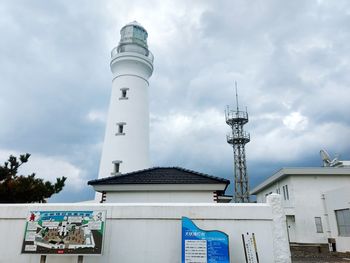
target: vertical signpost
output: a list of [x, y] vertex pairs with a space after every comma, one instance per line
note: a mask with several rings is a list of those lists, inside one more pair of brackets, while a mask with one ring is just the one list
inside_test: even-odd
[[256, 242], [255, 235], [254, 233], [244, 233], [246, 234], [242, 234], [242, 238], [244, 249], [246, 261], [246, 263], [259, 263], [259, 259], [258, 255]]
[[228, 236], [226, 233], [219, 231], [208, 231], [202, 230], [195, 225], [192, 220], [186, 217], [182, 217], [182, 263], [229, 263], [229, 241]]

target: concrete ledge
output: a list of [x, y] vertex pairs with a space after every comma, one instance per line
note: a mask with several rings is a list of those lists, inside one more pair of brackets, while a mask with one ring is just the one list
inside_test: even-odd
[[70, 203], [64, 203], [60, 204], [8, 204], [0, 205], [0, 220], [7, 219], [24, 219], [30, 210], [44, 210], [48, 211], [53, 210], [107, 210], [107, 219], [181, 219], [182, 216], [187, 216], [193, 219], [204, 219], [214, 220], [218, 219], [223, 220], [272, 220], [272, 216], [271, 207], [266, 204], [214, 204], [193, 203], [189, 204], [177, 203], [159, 203], [137, 204], [133, 203], [127, 204], [102, 204], [78, 203], [74, 204]]

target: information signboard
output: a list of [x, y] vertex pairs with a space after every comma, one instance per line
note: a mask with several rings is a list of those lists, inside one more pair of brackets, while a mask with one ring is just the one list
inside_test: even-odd
[[223, 232], [219, 231], [207, 231], [199, 229], [189, 218], [183, 216], [182, 221], [182, 263], [229, 263], [229, 242], [228, 235]]
[[255, 235], [254, 233], [244, 233], [243, 235], [242, 233], [242, 238], [244, 249], [246, 261], [246, 263], [259, 263], [259, 259], [258, 254], [256, 242]]
[[102, 254], [103, 235], [104, 235], [106, 211], [31, 211], [28, 215], [25, 229], [25, 233], [22, 248], [22, 253], [37, 254], [77, 254], [81, 255], [88, 254]]

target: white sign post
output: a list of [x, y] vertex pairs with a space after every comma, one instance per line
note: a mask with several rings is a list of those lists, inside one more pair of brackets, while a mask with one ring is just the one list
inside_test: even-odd
[[244, 233], [246, 234], [242, 234], [242, 238], [244, 249], [246, 259], [246, 263], [259, 263], [259, 259], [258, 255], [256, 242], [254, 233]]

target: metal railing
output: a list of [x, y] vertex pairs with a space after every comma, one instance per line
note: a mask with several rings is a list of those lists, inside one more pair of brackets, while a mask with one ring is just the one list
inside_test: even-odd
[[247, 132], [244, 131], [239, 133], [238, 132], [232, 133], [228, 133], [226, 137], [227, 137], [227, 142], [231, 144], [234, 142], [237, 143], [246, 143], [250, 141], [250, 134]]
[[123, 47], [118, 47], [113, 48], [111, 52], [111, 57], [112, 59], [116, 56], [121, 53], [128, 52], [134, 52], [145, 56], [153, 62], [154, 61], [154, 57], [152, 53], [148, 50], [140, 47], [140, 49], [139, 50], [135, 48], [135, 50], [129, 49], [131, 48], [126, 49], [122, 46]]
[[233, 119], [244, 119], [248, 120], [248, 113], [245, 111], [239, 111], [229, 110], [231, 111], [226, 111], [226, 120]]
[[232, 111], [227, 111], [225, 112], [226, 122], [229, 125], [239, 124], [242, 125], [246, 124], [248, 121], [248, 113], [245, 111], [236, 111], [230, 110]]

